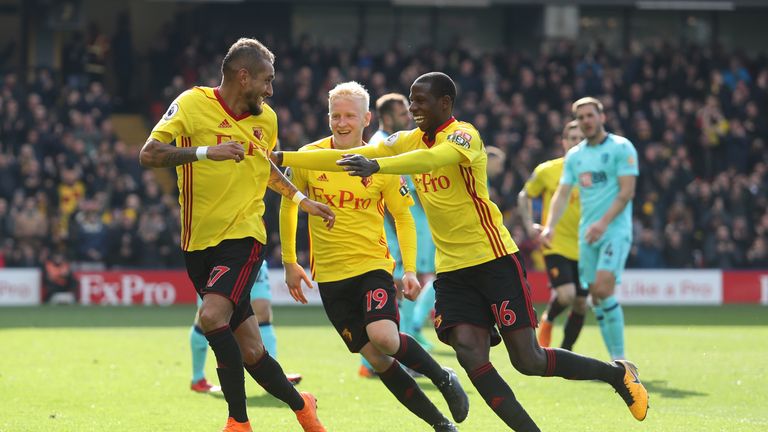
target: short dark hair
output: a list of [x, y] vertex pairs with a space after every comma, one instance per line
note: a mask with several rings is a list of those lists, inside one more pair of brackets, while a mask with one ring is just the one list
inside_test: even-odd
[[453, 80], [447, 75], [441, 72], [429, 72], [418, 77], [414, 82], [414, 84], [424, 82], [430, 84], [430, 91], [435, 97], [439, 98], [447, 95], [450, 99], [452, 104], [454, 105], [457, 94], [456, 86]]
[[579, 128], [577, 120], [572, 120], [567, 123], [564, 127], [562, 132], [562, 136], [563, 138], [567, 138], [567, 136], [570, 130]]
[[401, 94], [397, 93], [390, 93], [383, 95], [376, 100], [376, 111], [379, 118], [386, 114], [391, 114], [394, 112], [394, 108], [396, 104], [400, 103], [407, 107], [408, 103], [406, 97]]
[[242, 68], [246, 68], [251, 72], [256, 72], [252, 70], [258, 60], [264, 60], [274, 65], [275, 55], [259, 41], [253, 38], [239, 38], [229, 49], [222, 62], [222, 74], [227, 75]]

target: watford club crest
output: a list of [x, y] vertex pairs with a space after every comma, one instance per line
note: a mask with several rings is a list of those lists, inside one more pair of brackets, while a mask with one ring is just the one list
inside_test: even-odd
[[436, 329], [439, 328], [442, 323], [442, 317], [441, 315], [437, 315], [434, 319], [434, 326]]
[[256, 139], [261, 140], [263, 137], [263, 131], [261, 127], [253, 127], [252, 130], [253, 130], [253, 134]]
[[559, 275], [559, 270], [557, 267], [553, 267], [550, 271], [551, 277], [553, 278], [557, 278]]
[[368, 177], [364, 177], [361, 179], [361, 183], [367, 188], [372, 182], [372, 180], [370, 176]]
[[344, 339], [349, 342], [353, 341], [352, 340], [352, 336], [351, 332], [348, 328], [344, 328], [344, 329], [341, 334]]

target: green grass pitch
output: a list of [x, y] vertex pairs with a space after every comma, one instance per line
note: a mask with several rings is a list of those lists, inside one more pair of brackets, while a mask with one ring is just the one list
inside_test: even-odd
[[[222, 395], [195, 394], [188, 389], [190, 370], [188, 332], [194, 309], [191, 305], [162, 308], [129, 307], [118, 308], [60, 307], [0, 308], [0, 432], [35, 431], [219, 431], [225, 422], [226, 408]], [[768, 431], [768, 308], [756, 306], [728, 306], [724, 307], [625, 307], [628, 354], [639, 365], [641, 378], [650, 392], [651, 409], [645, 422], [636, 422], [617, 394], [606, 384], [524, 376], [513, 369], [500, 346], [492, 350], [492, 361], [543, 431]], [[304, 374], [300, 389], [313, 392], [319, 399], [319, 414], [330, 432], [386, 431], [391, 432], [431, 430], [396, 401], [379, 381], [357, 378], [358, 358], [348, 353], [318, 307], [283, 307], [275, 309], [280, 361], [286, 371]], [[255, 431], [300, 431], [292, 412], [247, 378], [248, 410]], [[457, 363], [449, 347], [437, 343], [433, 354], [440, 363], [456, 368], [471, 399], [470, 417], [459, 426], [462, 431], [494, 431], [507, 430], [481, 399]], [[605, 359], [606, 353], [594, 320], [590, 317], [575, 348], [578, 352]], [[438, 391], [425, 379], [418, 381], [445, 414], [449, 412]], [[206, 376], [215, 380], [213, 356], [210, 352]], [[555, 343], [560, 343], [562, 316], [554, 332]], [[426, 334], [436, 342], [434, 332], [425, 328]]]

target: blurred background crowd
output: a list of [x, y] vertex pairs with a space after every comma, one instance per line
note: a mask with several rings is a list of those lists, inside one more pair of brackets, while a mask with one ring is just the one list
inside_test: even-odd
[[[531, 54], [523, 50], [476, 50], [457, 39], [443, 50], [427, 46], [405, 51], [397, 45], [375, 54], [361, 43], [340, 50], [304, 36], [294, 44], [268, 36], [262, 40], [277, 55], [273, 98], [268, 101], [278, 114], [280, 146], [288, 151], [330, 134], [327, 125], [327, 91], [340, 81], [357, 80], [369, 90], [372, 100], [387, 92], [408, 93], [409, 85], [419, 74], [436, 69], [452, 75], [459, 88], [455, 117], [475, 124], [487, 146], [498, 147], [506, 156], [502, 168], [490, 174], [492, 197], [505, 215], [505, 223], [528, 260], [538, 264], [535, 242], [527, 238], [516, 211], [516, 196], [537, 163], [562, 155], [559, 137], [564, 124], [571, 119], [570, 103], [583, 96], [596, 96], [605, 104], [608, 131], [628, 137], [634, 144], [640, 157], [640, 175], [634, 205], [635, 238], [628, 265], [637, 268], [768, 268], [768, 60], [764, 57], [716, 47], [631, 43], [626, 50], [609, 50], [597, 42], [586, 49], [567, 42], [549, 42]], [[154, 83], [135, 96], [129, 66], [139, 60], [131, 48], [130, 28], [120, 24], [106, 33], [94, 25], [69, 41], [61, 72], [42, 68], [26, 75], [3, 66], [0, 83], [0, 267], [41, 267], [63, 258], [82, 266], [113, 268], [168, 268], [184, 266], [179, 247], [179, 196], [173, 184], [161, 181], [161, 173], [138, 166], [139, 142], [121, 142], [114, 130], [110, 114], [129, 105], [143, 111], [148, 131], [175, 97], [192, 85], [216, 86], [220, 79], [220, 62], [233, 37], [204, 37], [179, 25], [164, 26], [146, 59]], [[265, 217], [270, 234], [270, 262], [279, 266], [278, 198], [270, 193]], [[103, 81], [108, 70], [118, 71], [109, 92]], [[365, 136], [373, 134], [377, 127], [375, 119]]]

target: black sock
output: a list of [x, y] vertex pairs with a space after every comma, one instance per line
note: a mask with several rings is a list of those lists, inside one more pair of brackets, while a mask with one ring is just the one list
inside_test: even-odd
[[239, 422], [244, 422], [248, 420], [246, 409], [246, 401], [244, 376], [241, 353], [238, 345], [228, 324], [220, 328], [204, 334], [210, 346], [214, 353], [218, 363], [217, 372], [225, 399], [228, 405], [229, 415]]
[[301, 396], [287, 379], [283, 370], [277, 361], [265, 350], [263, 356], [252, 365], [245, 365], [245, 368], [257, 383], [273, 396], [289, 405], [292, 410], [296, 411], [301, 410], [304, 406], [304, 402]]
[[430, 425], [434, 425], [446, 420], [442, 413], [436, 408], [419, 387], [413, 378], [401, 368], [399, 363], [396, 359], [389, 368], [383, 372], [379, 373], [379, 378], [393, 395], [407, 408], [413, 413]]
[[555, 318], [566, 309], [566, 306], [561, 305], [555, 296], [550, 302], [547, 307], [546, 312], [548, 322], [554, 322]]
[[511, 389], [502, 379], [491, 363], [487, 363], [469, 374], [471, 381], [486, 402], [502, 421], [514, 430], [520, 432], [540, 432], [540, 430], [522, 406], [516, 399], [514, 394]]
[[569, 315], [564, 327], [564, 338], [561, 347], [566, 350], [572, 351], [573, 346], [581, 331], [584, 323], [585, 316], [582, 314], [578, 314], [572, 311]]
[[554, 348], [543, 348], [546, 354], [547, 360], [547, 365], [544, 376], [557, 376], [574, 380], [590, 380], [597, 379], [605, 382], [614, 385], [622, 381], [625, 372], [623, 367], [614, 365], [592, 358], [580, 355], [566, 350]]
[[421, 346], [417, 341], [410, 336], [400, 332], [400, 346], [397, 352], [391, 356], [402, 364], [413, 370], [422, 374], [430, 379], [436, 385], [442, 384], [449, 378], [447, 373]]

